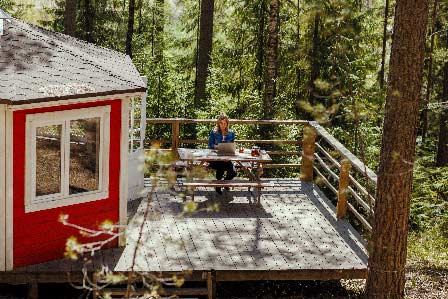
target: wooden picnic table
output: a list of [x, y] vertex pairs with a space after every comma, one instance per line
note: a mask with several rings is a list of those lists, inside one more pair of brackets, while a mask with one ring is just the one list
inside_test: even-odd
[[193, 194], [191, 194], [192, 199], [194, 199], [194, 189], [201, 186], [206, 187], [248, 187], [250, 191], [251, 187], [258, 189], [258, 204], [260, 201], [261, 189], [272, 185], [268, 182], [262, 182], [261, 178], [263, 171], [263, 164], [272, 162], [271, 158], [265, 151], [261, 151], [261, 156], [251, 156], [251, 149], [245, 149], [243, 153], [241, 153], [237, 150], [235, 151], [235, 155], [219, 155], [216, 150], [210, 149], [198, 149], [178, 148], [178, 152], [179, 160], [187, 162], [190, 165], [197, 161], [200, 165], [204, 165], [206, 162], [219, 161], [231, 161], [241, 168], [249, 179], [249, 181], [233, 180], [226, 181], [210, 180], [195, 180], [192, 178], [183, 185], [193, 188]]

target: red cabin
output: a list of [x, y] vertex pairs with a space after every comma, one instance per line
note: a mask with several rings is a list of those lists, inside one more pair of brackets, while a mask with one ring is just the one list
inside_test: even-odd
[[[10, 18], [4, 21], [2, 34], [0, 38], [0, 230], [6, 233], [0, 233], [0, 270], [7, 270], [63, 257], [67, 237], [77, 235], [77, 231], [58, 222], [60, 214], [69, 214], [70, 221], [85, 227], [95, 228], [106, 219], [126, 225], [126, 206], [128, 195], [129, 125], [130, 104], [134, 98], [142, 98], [146, 89], [145, 84], [128, 56]], [[117, 241], [109, 246], [119, 246]]]

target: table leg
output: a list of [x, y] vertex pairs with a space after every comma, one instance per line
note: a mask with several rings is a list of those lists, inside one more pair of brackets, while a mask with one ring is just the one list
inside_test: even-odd
[[[261, 177], [263, 174], [263, 170], [262, 163], [258, 162], [257, 164], [256, 177], [258, 182], [261, 183]], [[261, 187], [258, 187], [257, 190], [258, 191], [257, 198], [257, 202], [259, 206], [261, 203]]]
[[[191, 183], [193, 180], [193, 162], [191, 161], [187, 161], [187, 169], [191, 170], [187, 173], [186, 179], [186, 182]], [[187, 201], [187, 197], [189, 196], [193, 202], [194, 200], [194, 187], [191, 191], [191, 187], [187, 186], [185, 190], [185, 196], [184, 201]]]

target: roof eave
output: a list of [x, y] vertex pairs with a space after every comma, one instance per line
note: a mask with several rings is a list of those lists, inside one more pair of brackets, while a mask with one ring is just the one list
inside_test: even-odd
[[[133, 93], [142, 93], [146, 92], [147, 88], [145, 87], [136, 87], [136, 88], [121, 90], [113, 90], [109, 91], [92, 93], [76, 94], [69, 95], [63, 96], [55, 96], [39, 98], [32, 99], [16, 100], [4, 100], [6, 104], [18, 106], [17, 105], [31, 104], [42, 103], [57, 101], [71, 100], [75, 99], [79, 99], [107, 96], [119, 95]], [[0, 100], [1, 104], [3, 100]]]

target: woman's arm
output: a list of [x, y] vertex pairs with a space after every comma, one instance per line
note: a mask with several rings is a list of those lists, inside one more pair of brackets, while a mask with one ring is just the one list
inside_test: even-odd
[[213, 130], [211, 130], [209, 135], [208, 142], [209, 149], [214, 149], [215, 145], [214, 143], [215, 139], [215, 138], [214, 134], [215, 135]]
[[234, 142], [235, 138], [235, 135], [233, 131], [231, 130], [229, 130], [228, 135], [226, 139], [226, 142]]

